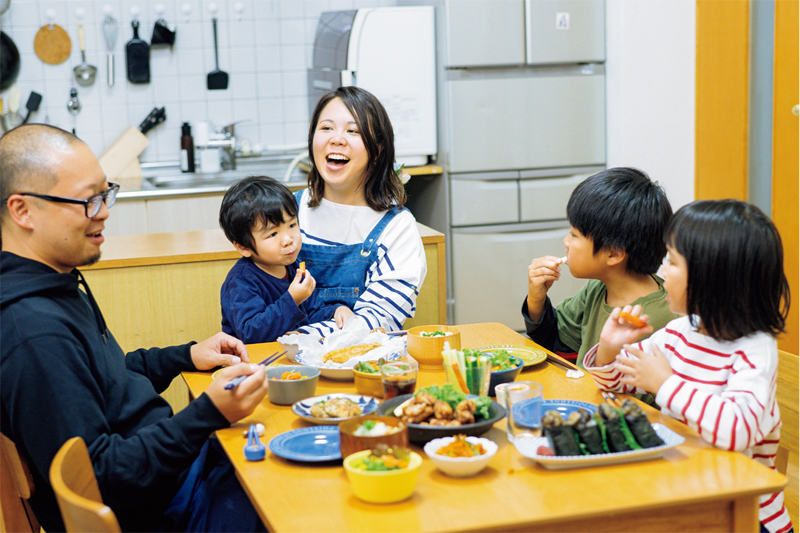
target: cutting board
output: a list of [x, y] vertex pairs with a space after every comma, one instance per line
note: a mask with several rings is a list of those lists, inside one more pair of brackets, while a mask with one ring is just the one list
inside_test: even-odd
[[118, 138], [109, 145], [99, 158], [99, 162], [105, 173], [108, 181], [118, 181], [122, 179], [135, 179], [141, 180], [142, 175], [138, 157], [148, 145], [149, 141], [146, 136], [133, 126], [128, 126]]

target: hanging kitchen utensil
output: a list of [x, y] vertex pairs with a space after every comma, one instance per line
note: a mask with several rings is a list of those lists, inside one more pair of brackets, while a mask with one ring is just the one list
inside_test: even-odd
[[42, 95], [33, 91], [32, 91], [29, 96], [26, 106], [27, 112], [21, 124], [26, 124], [30, 117], [31, 113], [36, 112], [39, 108], [42, 99]]
[[166, 121], [166, 116], [165, 107], [158, 108], [156, 107], [149, 113], [147, 117], [143, 120], [139, 126], [139, 129], [144, 135], [156, 126]]
[[12, 87], [8, 93], [8, 105], [9, 111], [5, 116], [6, 129], [10, 130], [22, 124], [24, 119], [18, 112], [20, 100], [20, 89], [16, 87]]
[[76, 115], [80, 112], [81, 108], [81, 104], [78, 98], [78, 94], [76, 89], [72, 88], [70, 91], [70, 98], [67, 103], [67, 108], [70, 114]]
[[214, 41], [215, 61], [216, 67], [214, 71], [207, 74], [207, 90], [225, 90], [228, 86], [229, 74], [219, 69], [218, 48], [217, 25], [217, 17], [212, 18]]
[[162, 17], [155, 22], [151, 40], [151, 47], [156, 47], [160, 46], [165, 47], [172, 47], [175, 41], [176, 31], [174, 25], [170, 27]]
[[81, 63], [75, 66], [73, 70], [78, 84], [82, 86], [90, 86], [94, 83], [97, 69], [96, 67], [87, 63], [86, 60], [84, 30], [82, 23], [78, 23], [78, 32], [81, 55]]
[[107, 58], [107, 68], [108, 72], [107, 77], [108, 86], [110, 87], [114, 85], [115, 77], [114, 54], [114, 50], [118, 34], [118, 24], [116, 19], [109, 15], [107, 15], [104, 19], [102, 24], [104, 37], [105, 39], [108, 51]]
[[0, 98], [0, 128], [2, 128], [3, 132], [4, 133], [8, 131], [7, 126], [5, 122], [4, 105], [3, 100], [4, 99]]
[[49, 20], [47, 24], [39, 29], [34, 39], [34, 49], [37, 55], [43, 62], [54, 65], [62, 63], [70, 56], [71, 50], [71, 40], [66, 30], [52, 21], [55, 16], [55, 11], [48, 10], [47, 16]]
[[138, 84], [145, 84], [150, 82], [150, 63], [149, 59], [150, 47], [146, 42], [139, 38], [138, 31], [139, 25], [139, 21], [134, 19], [131, 23], [133, 30], [133, 37], [126, 45], [127, 78], [131, 83]]
[[4, 91], [13, 85], [17, 78], [20, 71], [21, 60], [19, 52], [13, 40], [4, 32], [0, 32], [0, 92]]

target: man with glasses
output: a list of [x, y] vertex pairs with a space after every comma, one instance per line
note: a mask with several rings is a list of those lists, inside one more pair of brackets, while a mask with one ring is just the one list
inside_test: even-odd
[[[239, 340], [220, 333], [202, 342], [161, 349], [143, 349], [124, 354], [107, 327], [91, 291], [77, 268], [99, 261], [105, 223], [120, 186], [108, 182], [96, 157], [82, 141], [58, 128], [34, 124], [17, 127], [0, 138], [0, 231], [2, 247], [0, 254], [0, 324], [2, 339], [0, 350], [0, 431], [13, 440], [30, 468], [36, 490], [29, 502], [45, 531], [63, 531], [63, 522], [48, 479], [49, 464], [61, 445], [75, 435], [86, 441], [104, 502], [113, 509], [123, 530], [257, 530], [264, 529], [219, 447], [210, 444], [209, 434], [251, 414], [265, 394], [268, 385], [263, 368], [248, 364], [246, 348]], [[182, 370], [204, 370], [231, 364], [205, 393], [176, 415], [159, 395]], [[238, 387], [226, 391], [223, 386], [237, 375], [250, 375]]]

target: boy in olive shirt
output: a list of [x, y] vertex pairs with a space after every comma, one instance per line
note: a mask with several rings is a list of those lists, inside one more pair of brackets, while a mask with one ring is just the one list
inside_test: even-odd
[[566, 299], [554, 308], [546, 292], [559, 279], [562, 259], [550, 255], [534, 259], [528, 267], [528, 294], [522, 306], [522, 314], [529, 337], [545, 348], [559, 352], [578, 352], [577, 363], [582, 368], [585, 354], [598, 342], [603, 325], [613, 309], [627, 305], [640, 306], [655, 331], [662, 328], [677, 316], [669, 310], [662, 279], [655, 275], [666, 253], [663, 233], [672, 214], [672, 209], [663, 189], [640, 170], [622, 167], [605, 170], [584, 180], [572, 193], [567, 208], [570, 230], [564, 241], [567, 252], [564, 262], [574, 277], [590, 279], [576, 295]]

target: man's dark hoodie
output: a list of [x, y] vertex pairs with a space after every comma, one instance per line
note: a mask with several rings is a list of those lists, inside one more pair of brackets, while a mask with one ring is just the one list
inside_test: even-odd
[[79, 271], [62, 274], [42, 263], [0, 251], [0, 391], [1, 397], [0, 430], [14, 441], [30, 468], [36, 491], [29, 503], [47, 533], [64, 529], [48, 476], [51, 461], [64, 442], [77, 435], [86, 441], [104, 502], [113, 509], [123, 530], [147, 531], [153, 529], [211, 432], [230, 425], [205, 394], [174, 416], [167, 402], [159, 395], [182, 370], [193, 370], [189, 345], [160, 349], [138, 350], [125, 355], [107, 328], [101, 313]]

